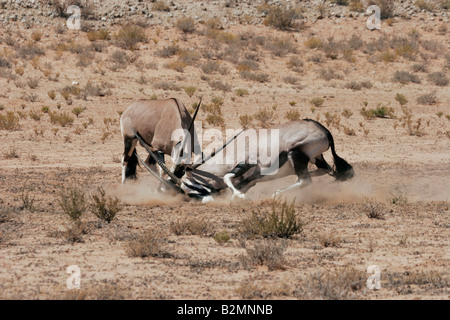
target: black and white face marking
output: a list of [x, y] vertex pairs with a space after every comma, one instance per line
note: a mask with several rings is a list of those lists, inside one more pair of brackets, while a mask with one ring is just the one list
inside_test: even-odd
[[183, 182], [181, 186], [181, 188], [185, 193], [186, 194], [192, 197], [200, 196], [201, 197], [210, 195], [212, 192], [212, 190], [202, 185], [196, 183], [190, 180], [185, 179], [187, 180], [183, 180]]

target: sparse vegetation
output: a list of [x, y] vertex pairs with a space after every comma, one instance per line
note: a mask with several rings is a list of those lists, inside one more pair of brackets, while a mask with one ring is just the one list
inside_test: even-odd
[[169, 6], [165, 1], [161, 0], [156, 0], [158, 1], [153, 1], [152, 8], [153, 10], [158, 11], [168, 12], [170, 11], [170, 7]]
[[295, 121], [300, 120], [301, 115], [299, 111], [296, 109], [290, 109], [292, 110], [288, 110], [285, 114], [285, 118], [290, 121]]
[[432, 105], [437, 103], [437, 97], [435, 92], [431, 92], [429, 93], [423, 94], [418, 97], [417, 99], [417, 103], [424, 105]]
[[384, 220], [385, 218], [385, 213], [386, 209], [384, 205], [380, 203], [376, 202], [368, 202], [364, 204], [363, 211], [366, 216], [371, 219], [377, 219]]
[[239, 122], [242, 128], [246, 128], [251, 126], [253, 121], [253, 117], [251, 115], [245, 114], [239, 117]]
[[363, 88], [369, 89], [372, 87], [372, 83], [369, 81], [359, 81], [361, 82], [354, 81], [350, 81], [352, 82], [348, 82], [345, 84], [345, 88], [355, 90], [353, 91], [358, 91], [362, 89]]
[[283, 256], [287, 246], [287, 242], [284, 240], [267, 239], [263, 240], [258, 240], [254, 241], [253, 247], [249, 247], [245, 241], [242, 241], [241, 244], [246, 250], [247, 255], [239, 255], [239, 261], [244, 269], [250, 270], [256, 266], [266, 266], [270, 271], [284, 269], [285, 262]]
[[398, 82], [402, 84], [406, 84], [411, 82], [414, 83], [418, 84], [421, 83], [419, 77], [406, 71], [396, 71], [393, 77], [393, 81], [396, 82]]
[[304, 45], [308, 48], [311, 49], [321, 48], [323, 45], [323, 43], [321, 39], [314, 37], [312, 37], [305, 41]]
[[324, 101], [324, 99], [319, 97], [318, 97], [311, 99], [309, 102], [315, 107], [321, 107], [323, 105]]
[[433, 83], [434, 85], [439, 86], [447, 86], [449, 82], [449, 80], [444, 72], [435, 72], [428, 75], [428, 77], [429, 81]]
[[362, 290], [366, 286], [367, 276], [364, 272], [347, 267], [336, 270], [324, 271], [318, 271], [308, 277], [302, 284], [296, 292], [296, 294], [299, 298], [310, 299], [342, 300], [354, 298], [358, 291]]
[[192, 33], [195, 31], [195, 20], [189, 17], [184, 17], [182, 18], [178, 19], [176, 23], [176, 27], [185, 34]]
[[[182, 1], [161, 1], [170, 11], [153, 10], [156, 1], [107, 2], [87, 0], [59, 0], [33, 1], [0, 1], [0, 86], [0, 275], [0, 299], [235, 299], [419, 299], [448, 300], [449, 278], [444, 257], [449, 207], [446, 191], [446, 147], [450, 139], [450, 112], [448, 105], [450, 58], [448, 51], [448, 0], [432, 0], [395, 2], [395, 17], [383, 19], [381, 30], [367, 30], [365, 8], [378, 0], [329, 0], [310, 3], [298, 1], [202, 1], [188, 5]], [[255, 128], [268, 127], [305, 118], [321, 122], [333, 135], [337, 153], [354, 166], [356, 180], [339, 183], [319, 169], [321, 162], [309, 163], [313, 184], [287, 193], [287, 209], [278, 204], [273, 215], [270, 194], [295, 182], [295, 174], [280, 180], [260, 181], [247, 192], [247, 201], [229, 201], [230, 189], [214, 195], [213, 204], [168, 192], [153, 194], [156, 180], [141, 166], [137, 166], [139, 180], [120, 185], [123, 156], [120, 116], [133, 101], [179, 98], [193, 115], [201, 97], [203, 102], [197, 119], [202, 123], [198, 130], [222, 131], [223, 141], [203, 139], [204, 157], [242, 127]], [[67, 29], [67, 18], [58, 18], [53, 1], [67, 9], [67, 3], [81, 3], [82, 30]], [[67, 290], [63, 268], [78, 263], [82, 273], [82, 290]], [[120, 30], [133, 25], [140, 27], [146, 40], [128, 45], [116, 38]], [[366, 268], [373, 264], [381, 266], [381, 290], [368, 290]], [[244, 193], [246, 178], [265, 169], [260, 165], [231, 180]], [[297, 15], [289, 22], [270, 20], [272, 7]], [[336, 165], [329, 149], [323, 156], [331, 166]], [[290, 166], [284, 152], [279, 156], [284, 170]], [[92, 4], [90, 19], [85, 19], [86, 4]], [[136, 145], [139, 156], [147, 156], [141, 145]], [[292, 213], [289, 209], [293, 196], [298, 197]], [[288, 228], [289, 214], [298, 226]], [[201, 174], [187, 167], [186, 176]], [[62, 207], [61, 193], [65, 193], [66, 211]], [[434, 12], [419, 12], [429, 4]], [[71, 189], [78, 189], [78, 196], [70, 196]]]
[[48, 114], [50, 118], [51, 123], [60, 125], [62, 127], [70, 126], [73, 124], [74, 120], [74, 118], [70, 116], [67, 112], [64, 112], [58, 113], [54, 111], [50, 111]]
[[269, 76], [268, 74], [264, 73], [255, 73], [248, 71], [241, 71], [240, 74], [242, 78], [246, 80], [250, 80], [262, 83], [268, 82], [270, 77]]
[[363, 107], [360, 112], [363, 117], [368, 120], [376, 118], [393, 118], [394, 116], [394, 109], [390, 107], [383, 106], [381, 105], [374, 109], [367, 109]]
[[13, 111], [7, 111], [6, 115], [0, 114], [0, 130], [2, 130], [15, 131], [20, 129], [19, 117], [15, 115]]
[[348, 119], [353, 115], [353, 112], [349, 109], [344, 109], [342, 113], [341, 112], [342, 116], [343, 116]]
[[213, 237], [216, 242], [221, 245], [223, 245], [229, 242], [230, 238], [231, 238], [229, 234], [226, 230], [222, 230], [222, 231], [215, 233]]
[[299, 9], [289, 9], [285, 7], [272, 5], [274, 6], [267, 6], [264, 8], [267, 14], [266, 18], [264, 20], [264, 24], [275, 28], [281, 30], [287, 30], [292, 29], [297, 30], [301, 28], [301, 24], [300, 24], [295, 21], [299, 14]]
[[48, 90], [48, 95], [51, 100], [54, 100], [56, 97], [56, 92], [54, 90], [50, 90], [49, 92]]
[[249, 238], [261, 237], [266, 238], [289, 238], [294, 235], [302, 232], [304, 223], [300, 218], [295, 209], [294, 202], [290, 204], [280, 199], [275, 199], [268, 202], [263, 210], [253, 211], [250, 217], [243, 219], [240, 225], [240, 232], [244, 237]]
[[240, 89], [236, 89], [235, 92], [236, 96], [241, 97], [245, 96], [249, 94], [248, 90], [246, 89], [238, 88]]
[[121, 28], [115, 36], [116, 42], [118, 46], [125, 49], [132, 50], [136, 49], [137, 44], [143, 42], [147, 42], [147, 37], [143, 28], [139, 26], [135, 25], [126, 26]]
[[210, 235], [212, 231], [210, 226], [210, 222], [204, 219], [200, 218], [192, 218], [188, 219], [183, 219], [170, 222], [170, 228], [171, 232], [178, 236], [183, 235], [190, 235], [205, 236]]
[[59, 199], [58, 201], [59, 205], [65, 214], [69, 216], [72, 221], [76, 221], [80, 220], [81, 216], [86, 212], [87, 208], [87, 204], [86, 199], [85, 192], [79, 188], [75, 187], [71, 187], [67, 188], [63, 187], [59, 193]]
[[122, 211], [122, 206], [120, 200], [116, 197], [107, 196], [105, 191], [102, 187], [98, 187], [96, 192], [90, 196], [91, 202], [89, 206], [92, 213], [100, 219], [105, 221], [109, 223], [114, 219], [118, 212]]
[[130, 257], [138, 257], [142, 258], [151, 257], [162, 257], [168, 254], [163, 250], [163, 245], [166, 239], [162, 237], [158, 231], [151, 229], [145, 231], [142, 235], [136, 237], [136, 239], [129, 241], [127, 245], [127, 252]]
[[258, 125], [262, 128], [268, 128], [273, 125], [276, 118], [275, 110], [272, 107], [272, 110], [271, 110], [267, 108], [260, 108], [259, 111], [254, 114], [253, 117], [258, 123]]
[[408, 101], [407, 99], [403, 94], [397, 93], [395, 97], [395, 100], [402, 106], [404, 106]]
[[339, 247], [342, 242], [342, 238], [338, 235], [335, 234], [331, 232], [329, 233], [320, 235], [318, 238], [320, 244], [324, 247]]
[[184, 89], [186, 93], [189, 97], [192, 97], [195, 93], [197, 91], [197, 87], [191, 86], [187, 87], [184, 88]]

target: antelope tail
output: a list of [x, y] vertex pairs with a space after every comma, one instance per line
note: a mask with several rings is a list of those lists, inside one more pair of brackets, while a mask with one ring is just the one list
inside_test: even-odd
[[330, 132], [327, 129], [327, 135], [329, 140], [330, 146], [334, 161], [334, 166], [335, 166], [333, 175], [337, 180], [342, 181], [348, 180], [352, 178], [354, 175], [354, 171], [352, 166], [346, 161], [337, 155], [336, 150], [335, 152], [334, 140]]

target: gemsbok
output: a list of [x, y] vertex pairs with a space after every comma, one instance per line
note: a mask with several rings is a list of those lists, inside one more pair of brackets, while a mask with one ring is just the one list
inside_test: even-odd
[[[295, 183], [284, 189], [277, 190], [274, 195], [296, 188], [303, 188], [312, 182], [311, 177], [320, 175], [329, 174], [339, 181], [344, 181], [353, 177], [354, 173], [352, 166], [336, 154], [334, 141], [330, 131], [318, 122], [310, 119], [287, 122], [269, 129], [270, 134], [264, 135], [257, 133], [257, 140], [253, 137], [245, 146], [245, 154], [239, 149], [240, 157], [234, 157], [235, 161], [226, 161], [219, 165], [213, 157], [201, 165], [187, 166], [184, 175], [177, 181], [182, 192], [194, 198], [198, 198], [205, 202], [213, 200], [213, 194], [229, 187], [233, 193], [232, 197], [245, 198], [245, 193], [258, 182], [274, 180], [290, 175], [297, 175]], [[325, 160], [323, 155], [330, 147], [334, 162], [334, 169]], [[231, 143], [221, 151], [217, 156], [226, 158], [227, 149], [236, 145]], [[308, 172], [308, 163], [314, 164], [318, 169]]]
[[[182, 102], [174, 98], [164, 100], [139, 100], [128, 106], [121, 116], [120, 123], [122, 136], [124, 143], [124, 151], [122, 159], [122, 184], [128, 179], [136, 179], [136, 169], [138, 162], [138, 156], [136, 150], [136, 146], [138, 142], [136, 135], [137, 131], [142, 138], [156, 157], [156, 159], [149, 154], [144, 163], [150, 168], [155, 169], [157, 161], [165, 164], [164, 155], [168, 155], [177, 157], [179, 153], [184, 151], [189, 154], [201, 155], [201, 150], [196, 146], [199, 146], [196, 136], [191, 116]], [[180, 129], [190, 132], [190, 141], [181, 141], [173, 140], [173, 133]], [[159, 166], [159, 174], [161, 178], [164, 174]], [[180, 146], [185, 142], [188, 147], [184, 150], [185, 146]]]

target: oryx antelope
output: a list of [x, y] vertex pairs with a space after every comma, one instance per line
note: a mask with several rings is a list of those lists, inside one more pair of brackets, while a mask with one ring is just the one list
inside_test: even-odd
[[[122, 159], [122, 184], [128, 179], [135, 179], [138, 160], [136, 149], [137, 141], [136, 133], [137, 131], [160, 161], [164, 162], [164, 154], [171, 155], [179, 152], [182, 147], [180, 141], [173, 141], [172, 133], [179, 129], [188, 130], [191, 124], [190, 135], [190, 140], [186, 144], [190, 150], [183, 150], [190, 154], [193, 152], [197, 155], [201, 154], [201, 150], [194, 146], [199, 146], [196, 138], [194, 126], [192, 124], [192, 118], [182, 102], [174, 98], [165, 100], [139, 100], [131, 104], [123, 113], [120, 120], [121, 131], [124, 142], [124, 151]], [[155, 168], [156, 160], [149, 155], [145, 162], [148, 166]], [[159, 175], [162, 176], [162, 171], [159, 167]]]
[[[342, 181], [352, 178], [354, 174], [352, 166], [336, 154], [333, 138], [329, 130], [316, 121], [307, 119], [294, 121], [273, 127], [270, 131], [277, 130], [278, 140], [270, 142], [260, 138], [257, 148], [249, 148], [250, 144], [256, 144], [250, 141], [245, 150], [246, 154], [244, 161], [240, 160], [233, 163], [227, 163], [220, 165], [213, 163], [212, 159], [196, 167], [192, 170], [187, 170], [181, 180], [181, 190], [189, 196], [202, 199], [203, 203], [212, 200], [212, 194], [226, 188], [230, 188], [233, 192], [233, 197], [245, 198], [245, 193], [258, 182], [272, 180], [295, 174], [297, 178], [295, 183], [287, 188], [276, 191], [275, 195], [294, 188], [304, 187], [311, 183], [311, 177], [325, 174], [329, 174]], [[331, 148], [334, 164], [334, 169], [324, 160], [323, 153]], [[268, 156], [269, 161], [261, 162], [261, 155], [268, 155], [267, 149], [273, 146], [277, 141], [276, 150]], [[314, 164], [318, 169], [308, 173], [308, 163]], [[222, 151], [226, 153], [228, 148], [233, 147], [231, 144]]]

